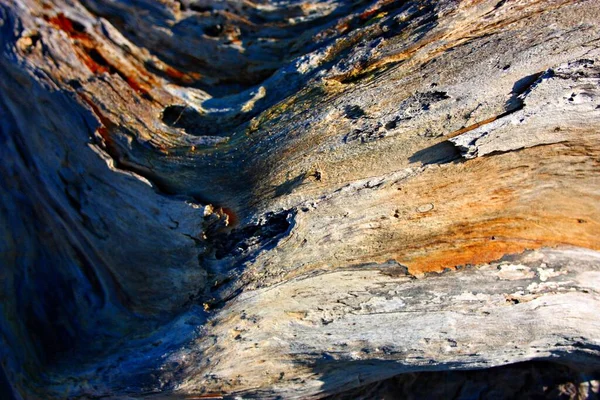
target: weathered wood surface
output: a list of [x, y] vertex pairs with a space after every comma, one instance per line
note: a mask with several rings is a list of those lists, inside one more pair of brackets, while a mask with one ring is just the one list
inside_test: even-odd
[[270, 398], [318, 398], [405, 373], [485, 368], [539, 359], [573, 363], [586, 370], [581, 391], [596, 392], [600, 347], [600, 53], [600, 2], [592, 0], [424, 1], [256, 1], [0, 0], [0, 227], [2, 367], [14, 391], [25, 398], [134, 397], [150, 395], [173, 398], [208, 394]]

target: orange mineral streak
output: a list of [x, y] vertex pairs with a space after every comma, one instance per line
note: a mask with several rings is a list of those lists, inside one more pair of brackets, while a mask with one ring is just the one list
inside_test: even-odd
[[369, 9], [359, 15], [360, 20], [364, 21], [367, 20], [378, 12], [378, 8], [372, 8], [374, 9]]
[[[574, 244], [567, 238], [555, 237], [546, 233], [530, 229], [531, 222], [517, 218], [500, 218], [494, 221], [488, 221], [476, 224], [459, 224], [429, 241], [422, 243], [420, 248], [405, 249], [404, 254], [396, 258], [398, 262], [408, 266], [410, 272], [414, 274], [437, 271], [462, 265], [478, 265], [501, 259], [505, 255], [521, 253], [526, 250], [544, 247], [553, 247], [560, 244]], [[578, 245], [585, 245], [588, 241], [584, 241]]]
[[90, 52], [85, 49], [81, 48], [77, 48], [76, 51], [79, 57], [93, 74], [97, 75], [110, 72], [110, 68], [106, 65], [101, 64], [95, 61], [92, 57]]
[[84, 32], [79, 28], [76, 28], [77, 24], [72, 20], [67, 17], [62, 13], [58, 13], [56, 16], [52, 17], [45, 16], [44, 19], [56, 27], [67, 33], [71, 38], [82, 39], [89, 39], [89, 35]]
[[394, 3], [395, 0], [387, 0], [383, 1], [379, 1], [375, 6], [371, 7], [370, 7], [359, 15], [359, 19], [362, 21], [365, 21], [369, 19], [375, 15], [379, 13], [382, 8], [393, 3]]
[[394, 196], [396, 204], [416, 206], [425, 203], [435, 204], [435, 208], [425, 213], [415, 211], [390, 228], [397, 241], [392, 258], [408, 266], [411, 273], [438, 271], [460, 265], [477, 265], [497, 260], [508, 254], [520, 253], [528, 249], [569, 245], [600, 250], [600, 195], [593, 189], [598, 183], [597, 175], [600, 171], [592, 156], [600, 146], [596, 143], [587, 149], [587, 164], [583, 164], [578, 175], [566, 176], [562, 168], [579, 160], [580, 148], [563, 144], [528, 149], [518, 152], [473, 160], [464, 164], [446, 166], [430, 174], [426, 174], [407, 184]]
[[185, 76], [186, 75], [182, 72], [172, 67], [168, 66], [164, 69], [164, 71], [170, 78], [178, 80], [182, 80]]
[[[345, 200], [322, 203], [323, 221], [333, 221], [339, 227], [333, 235], [324, 222], [312, 225], [305, 232], [300, 221], [297, 229], [299, 242], [290, 241], [287, 245], [294, 246], [303, 254], [312, 253], [311, 262], [293, 272], [297, 276], [317, 268], [332, 269], [375, 262], [382, 263], [392, 259], [408, 267], [410, 272], [417, 275], [467, 265], [480, 265], [498, 260], [505, 256], [543, 247], [574, 246], [600, 250], [600, 161], [600, 137], [592, 131], [572, 132], [571, 142], [541, 146], [432, 167], [397, 184], [356, 195], [350, 201], [358, 203], [360, 212], [347, 210]], [[333, 255], [320, 249], [344, 242]]]
[[221, 207], [221, 210], [223, 214], [227, 215], [228, 227], [228, 228], [232, 228], [236, 227], [239, 221], [237, 214], [232, 209], [225, 207]]
[[[45, 20], [57, 28], [67, 33], [70, 38], [74, 40], [74, 49], [79, 58], [94, 75], [106, 73], [117, 73], [135, 92], [151, 99], [149, 92], [150, 86], [139, 82], [139, 80], [123, 72], [126, 68], [122, 66], [115, 60], [108, 61], [111, 59], [101, 52], [101, 47], [97, 41], [89, 34], [84, 31], [84, 27], [64, 15], [64, 14], [60, 13], [53, 17], [44, 17]], [[150, 75], [137, 70], [138, 75], [143, 76], [148, 82], [152, 81]]]
[[97, 130], [100, 135], [105, 141], [109, 139], [109, 133], [108, 129], [104, 126], [100, 126]]
[[476, 129], [482, 126], [490, 123], [493, 122], [498, 119], [503, 117], [508, 113], [505, 113], [498, 116], [495, 116], [485, 120], [483, 120], [471, 125], [460, 129], [447, 135], [446, 134], [446, 138], [452, 138], [463, 134]]
[[190, 84], [195, 82], [201, 79], [202, 75], [198, 73], [194, 72], [184, 72], [170, 66], [166, 66], [164, 69], [165, 74], [170, 78], [180, 83], [186, 84]]
[[88, 104], [102, 125], [97, 129], [98, 134], [101, 136], [104, 141], [106, 147], [109, 152], [116, 151], [116, 146], [114, 141], [110, 134], [112, 129], [114, 129], [116, 125], [100, 111], [99, 107], [90, 99], [84, 94], [78, 93], [79, 97], [86, 103]]
[[503, 218], [501, 223], [487, 225], [483, 223], [468, 227], [467, 233], [462, 235], [459, 229], [449, 231], [432, 242], [422, 244], [426, 252], [415, 250], [411, 256], [398, 257], [398, 262], [407, 265], [412, 273], [436, 271], [461, 265], [477, 265], [491, 262], [510, 254], [517, 254], [530, 249], [570, 245], [590, 248], [598, 250], [600, 246], [597, 239], [598, 225], [596, 221], [591, 231], [574, 218], [566, 219], [548, 217], [530, 221], [516, 218]]

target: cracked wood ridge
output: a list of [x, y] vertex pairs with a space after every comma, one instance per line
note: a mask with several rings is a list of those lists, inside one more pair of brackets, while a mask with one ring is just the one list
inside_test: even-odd
[[420, 398], [419, 379], [429, 379], [430, 396], [465, 398], [476, 389], [481, 396], [510, 395], [500, 379], [515, 381], [524, 369], [505, 367], [490, 375], [452, 375], [455, 389], [440, 375], [530, 361], [566, 363], [526, 381], [522, 394], [547, 377], [561, 384], [543, 393], [598, 396], [600, 367], [600, 2], [593, 0], [294, 1], [114, 0], [0, 0], [0, 296], [0, 385], [18, 399], [97, 398], [183, 398], [370, 398], [388, 395], [399, 388]]

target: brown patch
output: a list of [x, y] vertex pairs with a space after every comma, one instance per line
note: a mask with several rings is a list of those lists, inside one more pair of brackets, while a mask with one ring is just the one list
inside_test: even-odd
[[446, 134], [446, 138], [452, 138], [473, 130], [490, 123], [506, 115], [504, 114], [501, 115], [492, 117], [487, 119], [468, 126], [455, 131], [447, 135]]

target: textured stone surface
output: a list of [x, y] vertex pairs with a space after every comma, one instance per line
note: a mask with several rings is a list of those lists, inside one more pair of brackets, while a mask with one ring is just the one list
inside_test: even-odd
[[[244, 396], [267, 398], [316, 398], [356, 389], [346, 396], [359, 396], [379, 385], [381, 397], [396, 384], [420, 394], [406, 379], [439, 371], [481, 369], [537, 359], [569, 364], [581, 377], [567, 382], [597, 394], [600, 243], [600, 4], [595, 0], [333, 1], [260, 1], [0, 0], [0, 297], [0, 355], [6, 383], [24, 398]], [[467, 386], [471, 375], [455, 375]], [[499, 384], [483, 374], [489, 388]]]
[[[569, 353], [571, 360], [596, 365], [598, 345], [596, 315], [600, 302], [590, 299], [589, 291], [600, 283], [600, 259], [596, 252], [574, 249], [558, 251], [535, 251], [497, 263], [416, 279], [395, 263], [364, 265], [341, 271], [304, 276], [289, 280], [284, 284], [241, 294], [222, 309], [212, 322], [212, 337], [200, 338], [195, 345], [171, 356], [177, 362], [186, 378], [177, 388], [183, 392], [192, 391], [209, 376], [214, 380], [215, 391], [241, 391], [263, 386], [264, 396], [294, 397], [292, 389], [296, 384], [301, 397], [356, 386], [401, 373], [423, 370], [463, 369], [488, 367], [538, 358], [559, 358]], [[230, 379], [240, 364], [260, 366], [246, 369], [235, 379]], [[194, 374], [199, 365], [204, 365], [199, 376]], [[206, 360], [219, 359], [218, 365]]]

